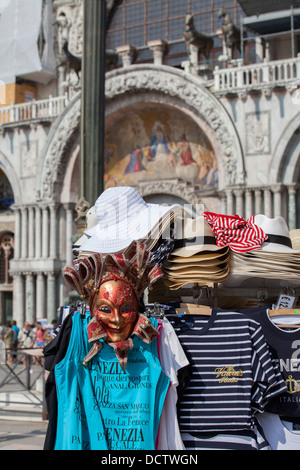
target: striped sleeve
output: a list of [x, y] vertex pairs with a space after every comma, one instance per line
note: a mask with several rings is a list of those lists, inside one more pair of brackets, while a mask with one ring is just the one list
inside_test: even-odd
[[182, 433], [182, 437], [186, 451], [211, 450], [245, 450], [249, 451], [258, 450], [272, 450], [265, 436], [262, 428], [258, 421], [254, 419], [253, 429], [235, 432], [223, 432], [218, 434], [214, 433], [200, 433], [193, 435], [186, 433]]
[[253, 411], [259, 412], [263, 412], [266, 405], [271, 398], [278, 395], [286, 390], [286, 385], [284, 380], [275, 361], [273, 361], [261, 327], [262, 326], [250, 326], [251, 332], [251, 338], [253, 346], [252, 367], [253, 374], [252, 405]]
[[238, 215], [231, 215], [217, 214], [210, 212], [203, 212], [203, 216], [210, 226], [215, 236], [217, 245], [220, 246], [229, 246], [232, 251], [243, 253], [261, 248], [261, 244], [268, 239], [268, 235], [264, 233], [264, 231], [254, 223], [255, 219], [255, 216], [251, 216], [248, 220], [246, 220]]

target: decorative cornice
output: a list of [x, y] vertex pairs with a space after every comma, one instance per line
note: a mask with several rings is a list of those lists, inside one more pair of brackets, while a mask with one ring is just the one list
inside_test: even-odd
[[[105, 86], [106, 100], [106, 115], [113, 111], [114, 103], [119, 102], [118, 106], [122, 108], [122, 99], [127, 100], [127, 106], [129, 96], [138, 96], [143, 93], [147, 93], [147, 98], [152, 93], [160, 96], [160, 102], [171, 106], [175, 104], [187, 108], [198, 118], [205, 122], [211, 130], [211, 135], [216, 139], [219, 152], [219, 166], [223, 172], [223, 189], [227, 186], [238, 184], [244, 184], [245, 178], [243, 155], [236, 129], [229, 115], [221, 103], [204, 87], [199, 79], [175, 68], [163, 65], [145, 64], [141, 65], [132, 65], [128, 67], [114, 70], [107, 73]], [[69, 104], [53, 125], [41, 161], [43, 165], [38, 174], [42, 175], [42, 180], [38, 186], [41, 190], [41, 197], [46, 200], [53, 199], [54, 195], [59, 193], [59, 189], [63, 182], [66, 163], [71, 148], [79, 134], [80, 112], [80, 92]]]
[[158, 93], [165, 97], [166, 104], [168, 104], [168, 97], [174, 98], [181, 101], [195, 113], [195, 115], [200, 116], [212, 130], [216, 139], [221, 147], [222, 156], [223, 160], [225, 185], [239, 184], [243, 184], [245, 180], [244, 164], [241, 147], [237, 133], [229, 115], [223, 106], [206, 88], [198, 78], [169, 66], [153, 66], [153, 64], [142, 64], [114, 70], [108, 73], [105, 87], [107, 100], [113, 101], [118, 97], [132, 95], [133, 93], [152, 92]]
[[178, 179], [166, 179], [164, 180], [146, 181], [142, 181], [138, 183], [135, 187], [139, 194], [143, 197], [153, 194], [168, 194], [179, 198], [185, 201], [190, 204], [195, 208], [202, 203], [203, 197], [211, 196], [212, 195], [216, 195], [216, 191], [207, 191], [204, 195], [203, 191], [196, 191], [194, 185]]

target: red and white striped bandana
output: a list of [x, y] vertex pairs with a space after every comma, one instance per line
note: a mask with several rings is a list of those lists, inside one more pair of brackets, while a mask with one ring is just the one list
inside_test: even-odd
[[202, 214], [210, 226], [215, 236], [217, 245], [221, 247], [224, 246], [229, 246], [232, 251], [239, 252], [245, 252], [260, 249], [262, 243], [268, 239], [268, 235], [259, 227], [254, 223], [255, 215], [246, 220], [238, 215], [231, 216], [222, 214], [218, 214], [210, 212], [205, 212]]

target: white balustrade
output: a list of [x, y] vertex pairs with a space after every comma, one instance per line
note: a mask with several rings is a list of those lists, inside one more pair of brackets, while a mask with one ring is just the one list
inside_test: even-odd
[[214, 82], [215, 92], [228, 91], [245, 88], [250, 89], [261, 88], [268, 85], [272, 86], [277, 85], [291, 84], [293, 81], [300, 80], [300, 55], [299, 57], [284, 60], [270, 61], [265, 61], [261, 63], [247, 65], [243, 65], [240, 63], [235, 67], [220, 69], [219, 67], [215, 67], [214, 74]]
[[35, 100], [25, 103], [17, 104], [13, 104], [7, 107], [0, 107], [0, 124], [16, 123], [25, 121], [42, 119], [56, 117], [63, 112], [68, 103], [68, 98], [67, 94], [63, 95], [64, 96], [54, 97], [50, 96], [49, 99], [41, 100]]

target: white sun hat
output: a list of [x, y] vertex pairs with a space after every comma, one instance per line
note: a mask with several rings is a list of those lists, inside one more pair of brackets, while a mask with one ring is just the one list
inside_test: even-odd
[[97, 225], [86, 230], [85, 234], [90, 238], [81, 245], [80, 250], [87, 252], [110, 253], [116, 253], [124, 250], [134, 241], [143, 241], [150, 242], [152, 247], [164, 231], [165, 232], [177, 216], [182, 216], [183, 208], [180, 204], [175, 204], [170, 206], [161, 204], [148, 204], [144, 200], [134, 188], [126, 186], [108, 188], [100, 195], [95, 203], [95, 212], [97, 219]]
[[255, 216], [255, 224], [261, 228], [268, 236], [268, 239], [261, 244], [261, 249], [251, 251], [251, 253], [231, 253], [230, 262], [230, 274], [225, 285], [232, 286], [240, 284], [243, 280], [253, 278], [262, 279], [272, 279], [277, 281], [282, 280], [287, 281], [291, 287], [299, 285], [300, 259], [300, 252], [292, 248], [292, 243], [287, 223], [283, 217], [278, 216], [273, 219], [261, 214]]

